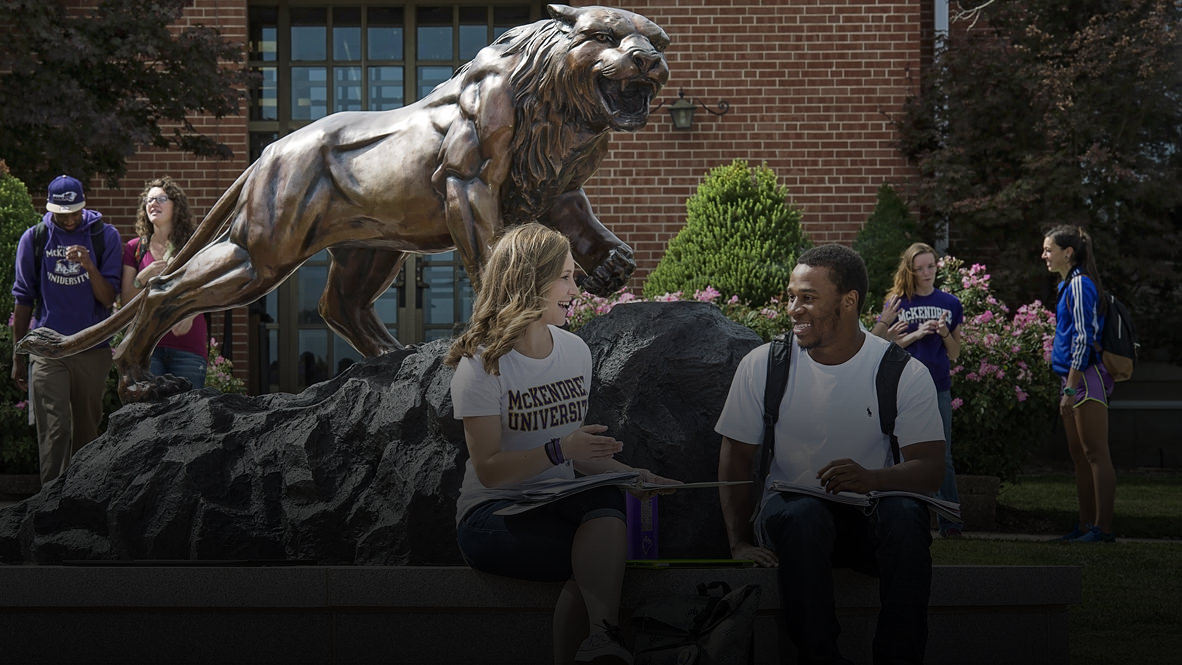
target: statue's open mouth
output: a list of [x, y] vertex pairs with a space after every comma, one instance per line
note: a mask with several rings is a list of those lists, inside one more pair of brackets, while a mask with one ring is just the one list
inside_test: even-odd
[[621, 80], [599, 77], [598, 88], [604, 105], [620, 128], [638, 128], [646, 123], [651, 99], [656, 95], [656, 85], [650, 81], [633, 79]]

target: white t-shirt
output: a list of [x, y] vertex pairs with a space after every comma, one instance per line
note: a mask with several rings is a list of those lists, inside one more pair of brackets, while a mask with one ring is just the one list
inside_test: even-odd
[[[461, 358], [450, 384], [455, 418], [501, 415], [501, 449], [506, 451], [527, 450], [543, 446], [551, 439], [563, 437], [581, 426], [586, 415], [592, 371], [591, 353], [582, 339], [570, 332], [549, 326], [554, 343], [551, 353], [543, 359], [531, 358], [512, 350], [499, 359], [499, 376], [485, 372], [480, 351], [472, 358]], [[492, 499], [509, 498], [520, 496], [519, 484], [495, 488], [485, 487], [479, 480], [469, 458], [457, 504], [457, 524], [471, 507]], [[549, 469], [523, 482], [532, 482], [549, 478], [574, 478], [574, 471], [570, 461]]]
[[[817, 471], [834, 459], [850, 458], [869, 470], [893, 465], [889, 438], [881, 432], [875, 376], [889, 342], [867, 333], [861, 349], [849, 360], [837, 366], [817, 363], [794, 342], [791, 346], [791, 361], [788, 381], [775, 430], [774, 461], [768, 475], [768, 483], [778, 480], [817, 485]], [[739, 364], [723, 409], [715, 429], [720, 434], [740, 443], [758, 445], [762, 438], [763, 399], [770, 343], [753, 349]], [[933, 382], [925, 366], [911, 357], [900, 378], [895, 432], [901, 449], [915, 443], [943, 440], [943, 429]]]

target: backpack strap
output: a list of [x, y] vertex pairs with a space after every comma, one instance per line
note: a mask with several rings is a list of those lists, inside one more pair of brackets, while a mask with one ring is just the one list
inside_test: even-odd
[[90, 233], [93, 254], [95, 258], [95, 264], [101, 268], [105, 253], [105, 228], [109, 225], [104, 221], [100, 220], [99, 223], [92, 225]]
[[33, 319], [35, 320], [39, 317], [42, 298], [41, 294], [42, 268], [45, 249], [48, 239], [48, 228], [45, 222], [41, 221], [35, 226], [32, 240], [33, 260], [34, 290]]
[[898, 439], [894, 432], [895, 422], [897, 415], [897, 400], [898, 386], [903, 370], [911, 358], [910, 354], [896, 343], [892, 342], [884, 354], [876, 376], [876, 389], [878, 398], [880, 426], [883, 433], [889, 437], [893, 462], [899, 465], [901, 458]]
[[771, 343], [768, 360], [763, 407], [763, 433], [754, 460], [752, 469], [753, 495], [755, 499], [752, 520], [757, 516], [762, 498], [764, 487], [774, 453], [775, 443], [774, 428], [779, 416], [779, 407], [786, 389], [791, 357], [791, 344], [793, 337], [791, 332], [773, 338]]
[[[755, 457], [752, 470], [753, 492], [755, 499], [752, 520], [757, 516], [775, 447], [774, 427], [779, 418], [779, 407], [785, 392], [790, 367], [792, 334], [788, 333], [773, 339], [769, 353], [763, 410], [763, 436]], [[889, 437], [893, 462], [898, 465], [901, 459], [900, 448], [894, 430], [897, 413], [897, 398], [899, 382], [904, 369], [911, 358], [911, 354], [893, 341], [884, 354], [875, 378], [881, 431]]]

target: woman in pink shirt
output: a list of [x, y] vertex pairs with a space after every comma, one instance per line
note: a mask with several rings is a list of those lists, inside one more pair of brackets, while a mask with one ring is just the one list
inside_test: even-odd
[[[142, 194], [136, 222], [136, 237], [125, 244], [123, 255], [123, 273], [121, 287], [122, 302], [126, 303], [147, 285], [149, 280], [163, 273], [169, 261], [188, 240], [194, 229], [194, 223], [186, 196], [178, 185], [168, 176], [148, 181]], [[205, 384], [209, 337], [205, 317], [199, 314], [174, 326], [158, 343], [151, 357], [150, 370], [157, 376], [168, 374], [188, 379], [194, 388], [203, 388]]]

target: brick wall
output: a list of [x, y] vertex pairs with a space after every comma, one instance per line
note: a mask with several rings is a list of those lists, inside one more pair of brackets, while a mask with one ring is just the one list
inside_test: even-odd
[[[172, 176], [184, 190], [195, 216], [200, 219], [248, 165], [249, 154], [247, 142], [247, 105], [244, 99], [238, 115], [217, 120], [210, 117], [193, 117], [190, 122], [201, 132], [230, 147], [234, 156], [227, 160], [199, 158], [177, 152], [148, 149], [142, 151], [129, 161], [127, 174], [119, 183], [119, 188], [107, 188], [100, 178], [93, 180], [87, 192], [88, 206], [103, 213], [106, 221], [116, 225], [126, 242], [135, 236], [134, 228], [139, 196], [145, 183], [154, 178], [166, 175]], [[234, 43], [246, 44], [246, 0], [198, 0], [186, 10], [178, 28], [201, 24], [218, 29], [224, 38]], [[245, 307], [212, 314], [210, 332], [221, 342], [223, 349], [235, 362], [235, 375], [245, 380], [247, 376], [248, 339]], [[225, 333], [228, 316], [231, 331], [228, 339]], [[166, 126], [164, 130], [166, 134], [172, 130]]]
[[659, 98], [668, 107], [680, 90], [712, 107], [724, 98], [732, 110], [721, 118], [698, 111], [691, 132], [673, 132], [667, 109], [658, 109], [645, 129], [632, 135], [616, 135], [611, 155], [586, 188], [599, 217], [637, 250], [638, 271], [631, 284], [637, 289], [660, 258], [669, 239], [685, 225], [685, 202], [710, 169], [738, 158], [755, 165], [766, 162], [789, 189], [791, 199], [804, 210], [804, 226], [815, 242], [850, 242], [873, 210], [877, 188], [885, 182], [903, 190], [917, 174], [896, 151], [890, 118], [900, 110], [921, 60], [921, 31], [931, 29], [931, 2], [826, 0], [599, 0], [574, 3], [620, 6], [645, 15], [663, 27], [673, 40], [666, 53], [672, 76]]

